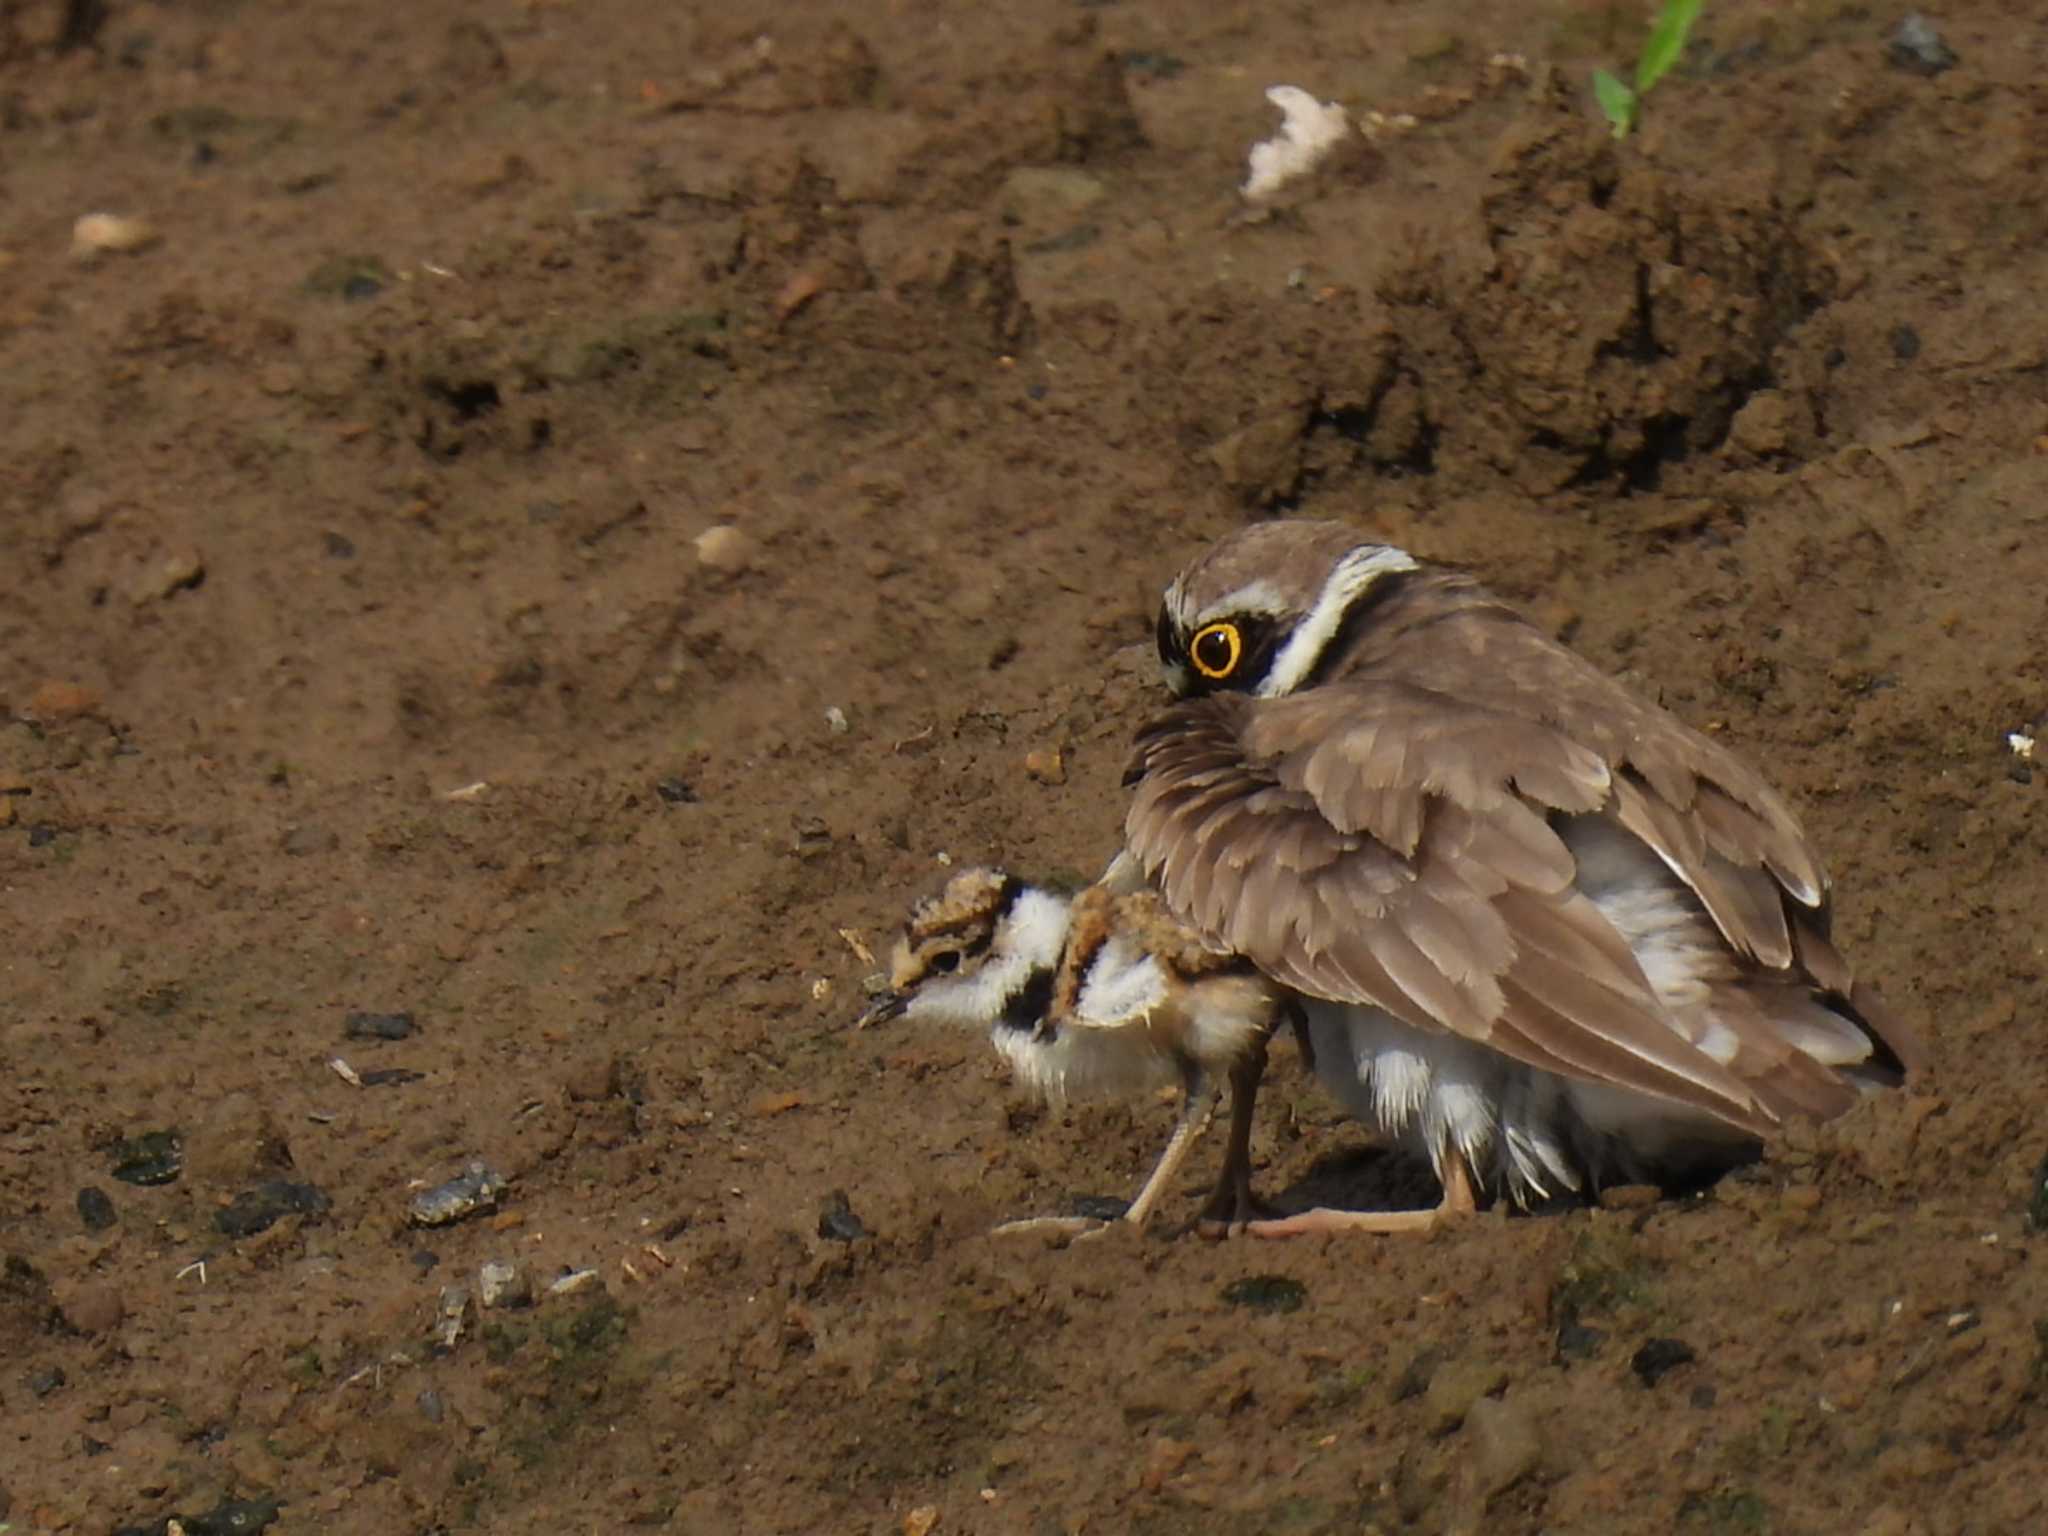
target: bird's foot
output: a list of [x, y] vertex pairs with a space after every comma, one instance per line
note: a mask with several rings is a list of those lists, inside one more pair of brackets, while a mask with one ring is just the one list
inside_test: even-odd
[[1114, 1222], [1090, 1216], [1043, 1216], [1005, 1221], [991, 1229], [990, 1236], [1040, 1235], [1063, 1236], [1074, 1239], [1098, 1235], [1122, 1223], [1120, 1219]]
[[1455, 1217], [1441, 1208], [1401, 1211], [1352, 1211], [1329, 1208], [1317, 1208], [1282, 1218], [1250, 1221], [1241, 1229], [1249, 1235], [1269, 1239], [1344, 1232], [1429, 1235]]
[[1477, 1213], [1476, 1184], [1462, 1156], [1447, 1150], [1443, 1166], [1443, 1195], [1439, 1205], [1431, 1209], [1396, 1211], [1351, 1211], [1320, 1207], [1285, 1218], [1249, 1221], [1243, 1229], [1250, 1235], [1275, 1239], [1306, 1235], [1359, 1232], [1389, 1235], [1427, 1235]]
[[1248, 1184], [1220, 1184], [1196, 1218], [1193, 1229], [1202, 1237], [1211, 1240], [1235, 1238], [1248, 1232], [1256, 1225], [1283, 1219], [1282, 1211], [1253, 1194]]

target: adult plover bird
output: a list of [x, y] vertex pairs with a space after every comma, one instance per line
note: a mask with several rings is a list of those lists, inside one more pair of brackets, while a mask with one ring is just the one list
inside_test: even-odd
[[1128, 855], [1202, 942], [1243, 957], [1301, 999], [1318, 1073], [1352, 1112], [1426, 1151], [1444, 1187], [1435, 1211], [1309, 1214], [1250, 1226], [1261, 1235], [1342, 1228], [1424, 1230], [1496, 1190], [1521, 1203], [1612, 1182], [1707, 1176], [1755, 1156], [1771, 1129], [1792, 1115], [1828, 1119], [1919, 1063], [1920, 1045], [1829, 942], [1829, 879], [1788, 804], [1744, 761], [1581, 659], [1465, 576], [1323, 522], [1278, 521], [1243, 529], [1192, 562], [1167, 589], [1156, 636], [1171, 688], [1182, 700], [1142, 729], [1129, 773]]
[[[1249, 1189], [1250, 1106], [1266, 1060], [1266, 1044], [1282, 1008], [1281, 993], [1244, 960], [1207, 944], [1170, 917], [1156, 892], [1091, 886], [1070, 899], [996, 870], [975, 868], [954, 875], [939, 894], [917, 903], [892, 956], [891, 987], [860, 1017], [863, 1025], [902, 1015], [984, 1027], [1019, 1081], [1050, 1101], [1179, 1085], [1184, 1095], [1180, 1118], [1161, 1156], [1123, 1219], [1142, 1228], [1213, 1112], [1219, 1078], [1232, 1084], [1232, 1120], [1224, 1167], [1201, 1221], [1229, 1224], [1254, 1208]], [[1085, 1218], [1048, 1217], [1006, 1223], [999, 1231], [1102, 1226]]]

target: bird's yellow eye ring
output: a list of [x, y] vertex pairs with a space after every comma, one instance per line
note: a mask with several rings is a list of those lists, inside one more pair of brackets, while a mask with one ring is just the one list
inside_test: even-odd
[[1218, 622], [1203, 626], [1190, 640], [1188, 652], [1190, 662], [1201, 676], [1212, 681], [1225, 679], [1235, 671], [1242, 657], [1242, 641], [1238, 626], [1229, 622]]

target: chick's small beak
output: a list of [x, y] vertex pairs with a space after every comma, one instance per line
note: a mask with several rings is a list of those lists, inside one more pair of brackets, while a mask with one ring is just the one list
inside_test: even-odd
[[891, 1020], [902, 1015], [911, 1002], [911, 994], [904, 991], [889, 990], [877, 994], [867, 1007], [854, 1022], [854, 1028], [861, 1029]]

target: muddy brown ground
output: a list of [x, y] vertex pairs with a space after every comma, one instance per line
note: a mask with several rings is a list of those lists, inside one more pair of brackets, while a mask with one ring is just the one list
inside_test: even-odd
[[[2041, 1159], [2048, 780], [2007, 742], [2048, 717], [2048, 36], [2035, 5], [1955, 2], [1936, 18], [1960, 62], [1932, 78], [1887, 61], [1897, 6], [1716, 4], [1630, 142], [1607, 138], [1585, 80], [1634, 50], [1640, 9], [1588, 4], [783, 4], [764, 28], [740, 6], [111, 4], [92, 41], [61, 51], [62, 7], [16, 0], [0, 34], [0, 1529], [99, 1532], [276, 1500], [275, 1531], [879, 1531], [998, 1532], [2007, 1532], [2044, 1520], [2048, 1285], [2028, 1209]], [[1690, 1199], [1481, 1221], [1428, 1242], [1222, 1243], [1174, 1237], [1211, 1168], [1198, 1156], [1158, 1235], [1065, 1247], [985, 1236], [994, 1221], [1134, 1188], [1172, 1118], [1154, 1101], [1045, 1110], [1013, 1098], [982, 1039], [850, 1025], [876, 948], [949, 857], [1085, 875], [1116, 847], [1124, 743], [1159, 695], [1146, 642], [1160, 584], [1203, 541], [1276, 509], [1348, 518], [1431, 557], [1469, 563], [1584, 651], [1770, 765], [1832, 857], [1844, 944], [1933, 1042], [1931, 1076]], [[1398, 1178], [1280, 1051], [1255, 1148], [1269, 1193], [1363, 1199]], [[1233, 190], [1281, 81], [1386, 117], [1377, 143], [1248, 223]], [[433, 1342], [440, 1296], [498, 1258], [599, 1283]], [[407, 1199], [477, 1157], [514, 1181], [497, 1215], [409, 1230]], [[329, 1203], [236, 1239], [219, 1222], [237, 1195], [275, 1179], [316, 1186]], [[74, 260], [72, 220], [102, 208], [155, 224], [148, 249]], [[114, 1178], [124, 1141], [175, 1130], [183, 1170], [152, 1187]], [[353, 1011], [414, 1015], [401, 1042], [348, 1039]], [[1631, 1362], [1655, 1339], [1691, 1352], [1650, 1385]], [[834, 1190], [869, 1235], [820, 1236]], [[1028, 776], [1026, 754], [1058, 751], [1063, 783]], [[115, 1223], [88, 1228], [83, 1189], [110, 1197]]]

